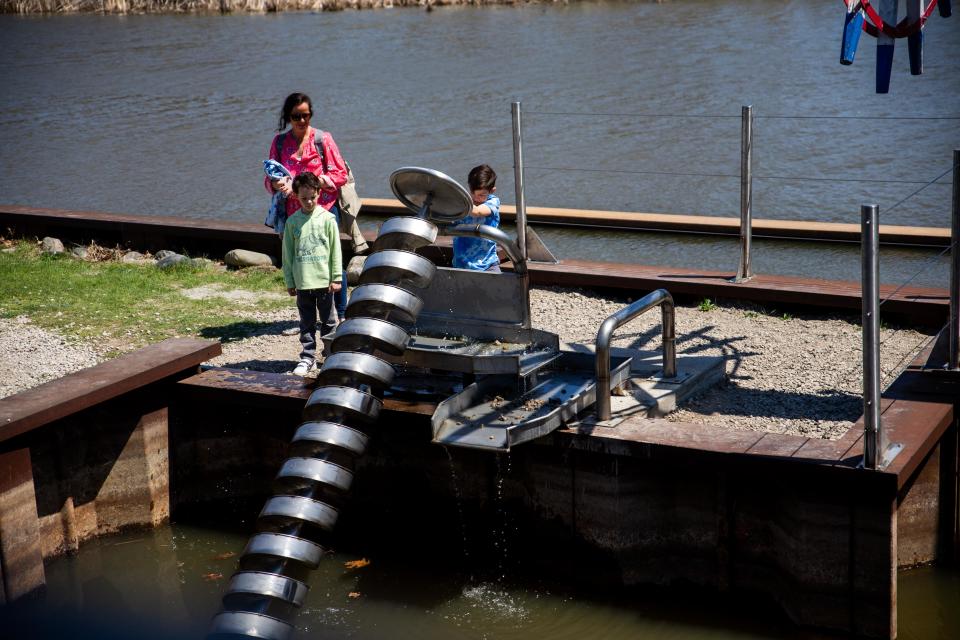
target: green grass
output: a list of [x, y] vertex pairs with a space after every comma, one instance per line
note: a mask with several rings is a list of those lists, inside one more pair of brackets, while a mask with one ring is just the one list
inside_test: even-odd
[[708, 312], [713, 310], [717, 308], [717, 305], [707, 298], [698, 303], [697, 309], [702, 312]]
[[[16, 251], [0, 254], [0, 317], [28, 316], [38, 326], [55, 329], [61, 334], [104, 344], [113, 351], [119, 352], [175, 336], [215, 336], [229, 339], [234, 334], [242, 334], [250, 312], [272, 311], [288, 307], [293, 303], [286, 298], [282, 275], [279, 271], [249, 270], [226, 272], [186, 265], [176, 265], [167, 269], [115, 262], [86, 262], [62, 255], [56, 256], [41, 255], [32, 243], [6, 244]], [[197, 300], [181, 295], [180, 290], [205, 285], [224, 289], [283, 295], [256, 297], [250, 302], [238, 302], [219, 297]]]

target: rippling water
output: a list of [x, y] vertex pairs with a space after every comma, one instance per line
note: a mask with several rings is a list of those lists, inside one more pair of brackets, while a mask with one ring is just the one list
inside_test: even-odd
[[[372, 556], [370, 565], [358, 570], [345, 569], [344, 562], [358, 559], [364, 550], [329, 554], [310, 576], [311, 591], [297, 619], [298, 637], [433, 640], [456, 638], [469, 639], [524, 640], [535, 638], [624, 640], [642, 638], [749, 640], [793, 638], [811, 640], [831, 637], [794, 627], [773, 604], [749, 598], [665, 589], [617, 592], [578, 589], [576, 585], [548, 584], [520, 579], [472, 579], [454, 571], [457, 559], [418, 555], [402, 558]], [[236, 554], [247, 540], [245, 535], [177, 524], [152, 531], [123, 534], [85, 543], [78, 556], [60, 558], [47, 565], [48, 590], [45, 599], [6, 612], [0, 607], [0, 621], [19, 631], [23, 620], [29, 620], [30, 636], [44, 639], [65, 637], [107, 640], [135, 637], [153, 640], [202, 637], [212, 616], [218, 611], [223, 590], [236, 565]], [[910, 640], [946, 640], [960, 633], [960, 614], [954, 605], [960, 595], [960, 575], [939, 569], [929, 568], [900, 573], [898, 601], [899, 637]]]
[[[960, 20], [931, 17], [926, 32], [925, 75], [909, 77], [905, 46], [898, 49], [890, 95], [873, 93], [874, 40], [865, 37], [852, 68], [837, 63], [842, 7], [829, 1], [693, 0], [672, 3], [594, 2], [555, 6], [482, 7], [305, 14], [202, 16], [1, 16], [0, 202], [50, 207], [260, 221], [266, 204], [260, 174], [281, 99], [292, 90], [305, 90], [320, 102], [318, 125], [333, 132], [359, 177], [362, 196], [390, 197], [387, 177], [397, 166], [430, 166], [462, 179], [471, 166], [486, 161], [498, 169], [504, 202], [513, 201], [510, 101], [523, 101], [529, 205], [731, 216], [739, 211], [739, 116], [742, 103], [755, 108], [755, 217], [857, 222], [860, 202], [878, 202], [884, 223], [949, 226], [950, 175], [907, 199], [912, 193], [950, 168], [952, 149], [960, 147], [960, 120], [889, 120], [894, 117], [960, 116]], [[620, 236], [553, 230], [546, 234], [561, 256], [736, 270], [736, 241], [643, 234]], [[857, 247], [792, 245], [758, 242], [756, 271], [847, 278], [858, 278]], [[945, 285], [948, 264], [931, 252], [890, 250], [882, 256], [884, 279], [900, 283], [922, 268], [917, 284]]]

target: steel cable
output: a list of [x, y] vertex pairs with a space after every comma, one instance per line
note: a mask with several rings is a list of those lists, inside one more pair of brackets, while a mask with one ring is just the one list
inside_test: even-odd
[[[568, 112], [524, 110], [523, 115], [539, 115], [581, 117], [621, 117], [654, 118], [701, 119], [740, 119], [742, 115], [700, 114], [623, 113], [589, 112]], [[864, 120], [865, 116], [852, 115], [848, 116], [831, 116], [775, 115], [754, 115], [755, 119], [815, 120]], [[953, 120], [960, 120], [960, 116], [870, 116], [868, 120], [928, 120], [932, 121]]]
[[[951, 183], [936, 183], [946, 172], [931, 181], [861, 178], [822, 178], [798, 176], [752, 176], [756, 180], [808, 181], [817, 182], [859, 183], [880, 184], [910, 184], [923, 186], [886, 211], [889, 211], [917, 193], [934, 184], [946, 186]], [[524, 170], [533, 170], [567, 172], [580, 172], [626, 174], [631, 175], [655, 175], [689, 177], [740, 178], [740, 174], [726, 174], [659, 171], [645, 171], [616, 169], [594, 168], [555, 167], [532, 165], [525, 165]]]
[[910, 198], [916, 195], [931, 185], [935, 183], [940, 179], [956, 169], [956, 165], [949, 168], [931, 181], [899, 201], [889, 208], [885, 210], [885, 213], [891, 211]]
[[880, 301], [878, 308], [882, 306], [901, 290], [908, 285], [920, 275], [930, 268], [934, 262], [953, 249], [957, 243], [955, 241], [949, 245], [936, 255], [926, 260], [918, 271], [911, 276], [904, 282], [897, 287], [894, 291], [887, 295], [884, 299]]

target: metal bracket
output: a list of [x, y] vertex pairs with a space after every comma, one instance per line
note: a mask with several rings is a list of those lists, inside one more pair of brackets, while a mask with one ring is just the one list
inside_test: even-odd
[[[902, 443], [890, 443], [886, 448], [882, 454], [880, 464], [877, 470], [885, 469], [905, 447]], [[856, 467], [859, 469], [864, 469], [864, 460], [863, 457]]]

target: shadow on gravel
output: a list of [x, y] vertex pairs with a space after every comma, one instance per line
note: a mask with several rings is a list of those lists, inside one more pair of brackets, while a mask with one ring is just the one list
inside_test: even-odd
[[204, 338], [216, 339], [224, 343], [233, 342], [252, 337], [273, 335], [280, 336], [284, 330], [296, 329], [299, 324], [295, 321], [273, 321], [271, 322], [239, 322], [213, 327], [205, 327], [199, 331], [199, 335]]
[[[686, 333], [676, 335], [677, 354], [696, 355], [708, 350], [715, 350], [731, 363], [728, 378], [744, 378], [737, 375], [744, 358], [748, 356], [759, 355], [756, 351], [741, 351], [736, 343], [746, 340], [748, 336], [735, 336], [720, 338], [714, 337], [708, 334], [716, 329], [716, 325], [708, 325]], [[618, 346], [623, 346], [622, 341], [630, 338], [630, 343], [625, 348], [641, 350], [646, 349], [650, 350], [652, 345], [658, 345], [661, 339], [662, 329], [658, 324], [641, 332], [615, 334], [615, 340]]]
[[829, 421], [856, 421], [862, 414], [862, 396], [844, 392], [828, 390], [818, 393], [801, 393], [776, 390], [744, 389], [731, 386], [727, 386], [721, 389], [712, 390], [684, 404], [683, 409], [694, 409], [699, 412], [729, 415], [786, 419], [824, 420]]

